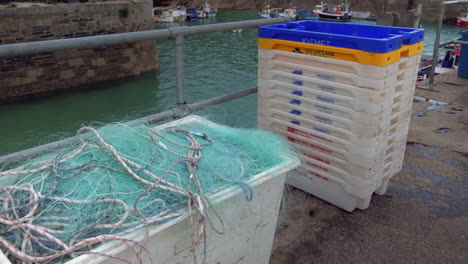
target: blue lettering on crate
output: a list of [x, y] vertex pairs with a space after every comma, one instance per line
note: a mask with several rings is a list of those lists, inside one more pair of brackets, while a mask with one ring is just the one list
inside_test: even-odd
[[294, 90], [291, 94], [298, 95], [299, 96], [303, 96], [303, 92], [298, 90]]
[[333, 76], [330, 76], [321, 74], [317, 74], [317, 77], [321, 79], [334, 81], [337, 79]]
[[333, 110], [329, 108], [317, 105], [314, 105], [318, 110], [319, 111], [326, 113], [332, 114], [333, 112]]
[[294, 80], [293, 83], [294, 85], [303, 86], [303, 82], [299, 80]]
[[321, 122], [329, 124], [333, 124], [333, 121], [331, 119], [319, 116], [315, 116], [316, 119]]
[[312, 127], [315, 128], [313, 129], [322, 133], [328, 134], [332, 133], [330, 131], [322, 128], [316, 127]]
[[325, 45], [329, 46], [331, 42], [332, 41], [327, 40], [315, 39], [304, 37], [302, 37], [302, 41], [300, 42], [311, 43], [309, 44]]
[[291, 121], [292, 124], [300, 125], [300, 122], [298, 121]]
[[323, 91], [335, 94], [336, 92], [335, 88], [333, 87], [322, 85], [317, 86]]
[[315, 97], [319, 100], [329, 103], [333, 103], [334, 105], [335, 101], [335, 100], [331, 98], [319, 96]]
[[291, 73], [298, 75], [303, 75], [303, 72], [300, 70], [295, 70]]
[[293, 109], [293, 110], [290, 111], [291, 114], [300, 115], [302, 114], [302, 112], [298, 110]]
[[300, 100], [292, 99], [294, 100], [290, 101], [290, 104], [294, 104], [299, 105], [301, 104], [301, 101]]

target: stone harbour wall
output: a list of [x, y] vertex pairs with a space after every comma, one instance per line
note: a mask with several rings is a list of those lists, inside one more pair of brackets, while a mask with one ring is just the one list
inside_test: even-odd
[[[159, 67], [155, 41], [142, 41], [134, 43], [106, 46], [90, 49], [69, 50], [25, 56], [7, 57], [0, 58], [0, 102], [10, 101], [47, 93], [55, 92], [91, 83], [136, 75], [146, 72], [155, 70]], [[122, 1], [35, 6], [12, 8], [0, 8], [0, 45], [36, 41], [70, 38], [137, 31], [153, 29], [152, 13], [152, 1], [144, 0], [133, 0], [131, 1]]]

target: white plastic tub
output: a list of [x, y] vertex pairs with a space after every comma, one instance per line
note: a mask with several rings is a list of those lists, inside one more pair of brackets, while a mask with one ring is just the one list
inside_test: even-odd
[[368, 77], [346, 72], [341, 72], [320, 67], [319, 66], [315, 67], [305, 65], [301, 65], [284, 61], [263, 59], [259, 59], [259, 77], [263, 79], [269, 79], [266, 75], [268, 71], [273, 71], [296, 74], [311, 78], [359, 87], [371, 90], [383, 90], [387, 87], [393, 85], [397, 80], [397, 73], [383, 78]]
[[380, 112], [376, 113], [359, 112], [342, 106], [331, 104], [325, 102], [314, 98], [308, 98], [298, 94], [293, 91], [292, 93], [277, 91], [268, 91], [259, 87], [259, 92], [258, 97], [259, 103], [258, 108], [267, 111], [270, 109], [266, 104], [272, 104], [275, 102], [287, 102], [296, 105], [300, 105], [310, 110], [335, 116], [350, 120], [361, 124], [372, 125], [377, 125], [384, 120], [388, 119], [392, 114], [393, 102], [390, 101], [384, 104]]
[[364, 146], [344, 141], [337, 142], [320, 136], [306, 128], [279, 119], [271, 118], [267, 119], [273, 123], [269, 124], [264, 124], [263, 120], [259, 121], [259, 127], [275, 132], [286, 138], [291, 142], [299, 144], [323, 153], [365, 168], [373, 168], [382, 158], [387, 146], [386, 140], [378, 144]]
[[397, 73], [401, 64], [402, 68], [406, 66], [404, 63], [397, 62], [384, 66], [377, 66], [361, 64], [360, 63], [343, 60], [339, 60], [316, 56], [312, 56], [305, 54], [296, 53], [278, 50], [266, 49], [258, 49], [258, 55], [259, 59], [282, 61], [300, 65], [302, 65], [330, 70], [338, 72], [351, 73], [364, 77], [368, 77], [378, 79], [382, 79]]
[[259, 115], [266, 117], [271, 116], [275, 116], [276, 111], [280, 111], [286, 113], [282, 116], [288, 117], [290, 121], [294, 120], [296, 116], [301, 116], [311, 122], [315, 122], [324, 123], [332, 126], [350, 131], [363, 137], [374, 137], [380, 135], [389, 129], [390, 125], [390, 118], [383, 120], [378, 124], [363, 124], [359, 122], [330, 114], [311, 109], [301, 105], [282, 102], [274, 99], [270, 99], [265, 102], [258, 110]]
[[[339, 171], [343, 173], [346, 172], [352, 180], [352, 177], [358, 177], [371, 182], [375, 182], [377, 176], [381, 175], [384, 162], [383, 158], [376, 164], [369, 168], [362, 166], [356, 165], [345, 160], [340, 159], [334, 156], [317, 150], [297, 143], [291, 143], [298, 153], [303, 157], [317, 161], [316, 166], [317, 168], [321, 168], [329, 170]], [[333, 169], [329, 169], [329, 167], [333, 167]]]
[[357, 208], [363, 210], [368, 208], [371, 200], [371, 195], [363, 198], [355, 196], [349, 193], [347, 189], [348, 185], [343, 180], [328, 178], [314, 172], [307, 165], [302, 165], [300, 169], [295, 170], [287, 177], [287, 184], [293, 186], [324, 200], [346, 211], [351, 212]]
[[379, 145], [385, 143], [388, 136], [387, 132], [374, 136], [359, 135], [345, 129], [337, 128], [333, 126], [312, 120], [299, 116], [281, 112], [272, 108], [271, 112], [272, 114], [268, 116], [259, 115], [259, 123], [274, 128], [287, 130], [287, 128], [290, 124], [307, 133], [302, 135], [310, 139], [310, 140], [319, 142], [345, 150], [350, 153], [361, 155], [366, 157], [374, 155], [377, 150], [373, 150]]
[[381, 90], [373, 90], [352, 85], [339, 83], [310, 77], [296, 74], [273, 70], [263, 71], [263, 75], [258, 78], [261, 80], [273, 80], [285, 83], [299, 85], [306, 89], [315, 90], [318, 92], [341, 95], [347, 97], [358, 98], [364, 102], [375, 103], [380, 103], [391, 97], [394, 92], [394, 87], [398, 83], [394, 81], [393, 85], [389, 86]]
[[[299, 160], [295, 157], [284, 154], [284, 159], [282, 163], [264, 172], [254, 176], [247, 182], [252, 188], [254, 198], [250, 201], [246, 201], [245, 194], [242, 188], [238, 186], [233, 186], [208, 195], [211, 202], [223, 219], [225, 228], [224, 234], [217, 233], [206, 223], [207, 240], [206, 263], [242, 263], [247, 264], [256, 263], [267, 264], [269, 260], [286, 173], [299, 165]], [[143, 242], [145, 230], [140, 230], [127, 236], [127, 238], [142, 242], [149, 251], [155, 264], [183, 263], [188, 264], [195, 263], [189, 251], [192, 249], [192, 235], [197, 225], [190, 224], [189, 217], [185, 215], [150, 230], [148, 241]], [[113, 241], [104, 243], [97, 247], [94, 251], [118, 256], [137, 263], [133, 250], [123, 242]], [[117, 263], [117, 261], [100, 255], [83, 255], [66, 262], [66, 264], [110, 264]], [[212, 126], [217, 125], [198, 116], [190, 116], [185, 118], [159, 126], [158, 128], [199, 123]], [[196, 252], [198, 263], [202, 263], [203, 257], [203, 245], [199, 245]], [[212, 210], [209, 207], [207, 211], [217, 229], [222, 225], [215, 218]], [[10, 263], [0, 251], [0, 263], [5, 264]], [[148, 258], [144, 257], [145, 263], [151, 263]]]
[[384, 98], [390, 98], [384, 96], [377, 102], [373, 102], [365, 99], [361, 100], [357, 97], [347, 96], [323, 91], [303, 86], [299, 86], [286, 82], [273, 79], [274, 80], [264, 80], [260, 79], [258, 85], [261, 96], [270, 97], [274, 95], [278, 92], [294, 94], [301, 94], [303, 97], [323, 102], [332, 107], [335, 106], [340, 106], [354, 110], [358, 112], [363, 112], [375, 114], [380, 113], [385, 105], [382, 102]]

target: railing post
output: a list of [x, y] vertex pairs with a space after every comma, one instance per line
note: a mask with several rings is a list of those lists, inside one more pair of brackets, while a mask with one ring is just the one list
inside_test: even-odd
[[433, 54], [433, 59], [430, 72], [429, 75], [428, 88], [422, 87], [418, 87], [418, 88], [430, 90], [435, 91], [434, 86], [433, 88], [434, 83], [435, 71], [436, 65], [437, 67], [439, 53], [440, 43], [440, 35], [445, 14], [445, 10], [447, 5], [458, 4], [468, 4], [468, 0], [460, 0], [458, 1], [443, 1], [441, 4], [441, 8], [438, 23], [436, 34], [436, 37], [434, 45]]
[[185, 105], [186, 103], [185, 99], [184, 80], [184, 36], [183, 34], [179, 34], [175, 37], [174, 42], [175, 47], [176, 55], [175, 53], [176, 71], [176, 77], [177, 105]]
[[440, 40], [440, 36], [444, 15], [445, 17], [445, 12], [446, 4], [447, 4], [445, 1], [441, 3], [441, 9], [436, 33], [436, 37], [434, 45], [433, 54], [433, 60], [432, 62], [430, 76], [429, 80], [429, 84], [431, 87], [434, 83], [435, 69], [438, 62], [439, 48]]

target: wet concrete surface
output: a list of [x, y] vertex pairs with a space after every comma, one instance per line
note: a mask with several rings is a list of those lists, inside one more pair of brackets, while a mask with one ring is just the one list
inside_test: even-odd
[[[298, 189], [288, 187], [285, 194], [285, 200], [274, 242], [270, 264], [340, 263], [468, 263], [468, 154], [464, 151], [454, 151], [458, 142], [468, 142], [468, 132], [465, 127], [453, 126], [461, 130], [455, 140], [449, 131], [434, 131], [433, 140], [420, 140], [422, 144], [409, 142], [406, 149], [403, 169], [391, 179], [387, 192], [382, 196], [374, 194], [369, 208], [365, 210], [355, 210], [352, 214], [342, 210]], [[468, 92], [468, 79], [455, 78], [453, 71], [446, 76], [437, 78], [439, 93], [417, 90], [416, 95], [448, 103], [444, 109], [436, 108], [431, 110], [429, 102], [418, 102], [414, 104], [412, 124], [417, 124], [419, 128], [427, 124], [440, 122], [440, 114], [451, 107], [464, 108], [468, 105], [468, 100], [461, 100]], [[430, 146], [435, 142], [445, 142], [451, 143], [440, 146]], [[450, 122], [459, 122], [465, 120], [452, 118]], [[414, 115], [423, 111], [422, 115]]]
[[403, 170], [392, 179], [386, 194], [382, 196], [374, 195], [369, 208], [363, 211], [359, 210], [348, 213], [298, 189], [290, 188], [286, 196], [286, 205], [287, 211], [283, 211], [275, 239], [270, 264], [329, 263], [468, 263], [468, 156], [452, 151], [415, 144], [407, 145], [406, 155]]

